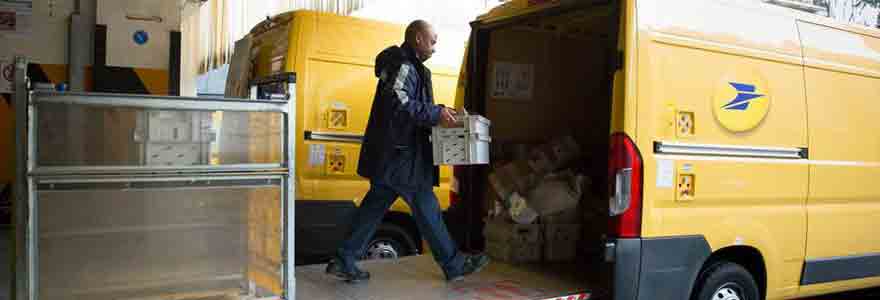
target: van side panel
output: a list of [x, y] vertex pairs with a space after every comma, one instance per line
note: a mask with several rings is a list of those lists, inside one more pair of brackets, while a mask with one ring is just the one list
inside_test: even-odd
[[[802, 282], [804, 295], [880, 285], [880, 242], [876, 232], [880, 225], [880, 186], [875, 182], [880, 176], [880, 141], [877, 137], [880, 127], [877, 118], [880, 112], [880, 32], [874, 32], [875, 36], [848, 31], [839, 26], [802, 21], [798, 23], [804, 46], [806, 86], [810, 127], [810, 188], [808, 206], [809, 220], [804, 277]], [[870, 279], [845, 281], [866, 277], [874, 277]]]
[[[247, 194], [247, 217], [252, 225], [247, 232], [248, 257], [246, 270], [248, 277], [260, 293], [267, 292], [282, 294], [283, 283], [276, 267], [283, 261], [282, 254], [280, 213], [281, 197], [274, 194], [255, 191]], [[296, 65], [294, 52], [298, 51], [296, 38], [299, 31], [299, 24], [308, 18], [301, 13], [287, 13], [274, 18], [278, 25], [254, 38], [252, 51], [258, 51], [254, 62], [253, 70], [243, 70], [253, 77], [262, 77], [281, 72], [293, 72]], [[276, 152], [269, 149], [278, 149], [280, 143], [284, 143], [279, 134], [268, 138], [252, 141], [244, 146], [253, 161], [270, 161], [279, 159]], [[240, 118], [230, 122], [242, 122], [251, 128], [263, 130], [268, 127], [280, 131], [281, 125], [258, 114], [251, 114], [246, 118]], [[295, 219], [299, 222], [302, 218], [298, 213]], [[301, 255], [298, 249], [295, 254]], [[302, 147], [298, 142], [297, 148]], [[300, 190], [296, 189], [299, 196]], [[296, 124], [297, 128], [302, 125]]]
[[[347, 232], [351, 214], [369, 189], [369, 182], [356, 174], [360, 147], [359, 138], [363, 135], [373, 100], [377, 80], [374, 74], [374, 57], [387, 47], [401, 43], [404, 33], [403, 26], [331, 14], [308, 11], [293, 12], [294, 21], [290, 32], [286, 71], [297, 73], [297, 127], [298, 131], [296, 159], [297, 207], [297, 222], [297, 256], [306, 259], [324, 257], [334, 249]], [[449, 105], [453, 102], [458, 66], [429, 65], [432, 69], [436, 102]], [[434, 190], [443, 209], [449, 206], [449, 168], [441, 168], [441, 187]], [[407, 213], [411, 210], [399, 199], [390, 210]], [[349, 137], [344, 141], [319, 138], [333, 135]]]
[[[305, 61], [307, 82], [303, 85], [305, 89], [302, 129], [306, 132], [360, 136], [364, 132], [372, 103], [377, 80], [374, 74], [374, 58], [382, 49], [401, 42], [404, 29], [400, 26], [327, 14], [317, 14], [317, 26]], [[339, 200], [359, 202], [369, 188], [369, 183], [355, 173], [360, 150], [360, 143], [331, 142], [307, 139], [299, 158], [300, 176], [303, 183], [311, 187], [311, 192], [304, 200]], [[435, 72], [433, 76], [436, 102], [452, 105], [457, 75]], [[442, 168], [441, 178], [447, 193], [438, 193], [442, 207], [448, 206], [448, 168]], [[399, 200], [391, 209], [401, 211], [408, 211], [408, 207]]]
[[[640, 1], [639, 10], [638, 113], [638, 145], [644, 161], [644, 195], [642, 233], [644, 238], [703, 236], [713, 252], [730, 246], [743, 246], [758, 249], [766, 262], [768, 295], [770, 299], [794, 295], [797, 291], [804, 254], [806, 221], [805, 204], [807, 194], [808, 168], [803, 159], [768, 158], [761, 155], [770, 148], [783, 147], [800, 156], [798, 149], [807, 147], [807, 123], [800, 43], [794, 18], [757, 2], [688, 0], [684, 1]], [[663, 150], [660, 145], [680, 144], [688, 153]], [[716, 145], [723, 151], [706, 151], [701, 145]], [[758, 152], [742, 154], [738, 147], [756, 148]], [[661, 270], [647, 270], [643, 264], [642, 274]]]

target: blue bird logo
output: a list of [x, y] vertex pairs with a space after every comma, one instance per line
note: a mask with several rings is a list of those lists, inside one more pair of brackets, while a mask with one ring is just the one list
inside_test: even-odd
[[759, 98], [764, 97], [764, 95], [756, 93], [756, 89], [755, 85], [732, 82], [728, 83], [735, 88], [737, 92], [737, 96], [731, 101], [723, 106], [722, 108], [728, 110], [737, 110], [744, 111], [748, 109], [751, 102]]

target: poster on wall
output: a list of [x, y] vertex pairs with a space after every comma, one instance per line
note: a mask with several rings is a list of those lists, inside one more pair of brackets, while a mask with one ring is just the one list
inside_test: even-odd
[[527, 100], [531, 100], [534, 84], [534, 65], [530, 64], [518, 64], [514, 63], [498, 61], [494, 63], [492, 91], [492, 96], [497, 99], [506, 99]]
[[15, 10], [8, 9], [4, 9], [0, 8], [0, 33], [5, 33], [14, 32], [16, 29], [17, 14]]
[[0, 0], [0, 36], [27, 38], [30, 33], [32, 33], [32, 10], [28, 4], [23, 4], [17, 1], [13, 5]]

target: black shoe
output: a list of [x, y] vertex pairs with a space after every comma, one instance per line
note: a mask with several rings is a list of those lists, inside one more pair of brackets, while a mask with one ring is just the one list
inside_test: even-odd
[[351, 283], [355, 283], [363, 281], [366, 281], [370, 279], [370, 273], [366, 271], [361, 270], [354, 265], [348, 270], [346, 270], [341, 262], [338, 258], [334, 258], [327, 266], [326, 270], [326, 274], [333, 276], [338, 279], [347, 282]]
[[484, 254], [480, 254], [476, 255], [467, 255], [464, 259], [464, 264], [462, 268], [462, 272], [463, 273], [451, 276], [447, 276], [447, 281], [458, 281], [462, 280], [465, 276], [479, 272], [483, 268], [489, 263], [489, 258]]

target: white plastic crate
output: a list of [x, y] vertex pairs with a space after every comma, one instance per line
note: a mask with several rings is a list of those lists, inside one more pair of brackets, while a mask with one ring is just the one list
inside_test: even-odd
[[491, 124], [489, 120], [479, 115], [460, 115], [456, 117], [460, 120], [461, 127], [445, 128], [437, 126], [432, 129], [433, 159], [435, 165], [467, 165], [488, 164], [490, 155], [489, 150], [489, 145], [491, 141], [489, 130]]

